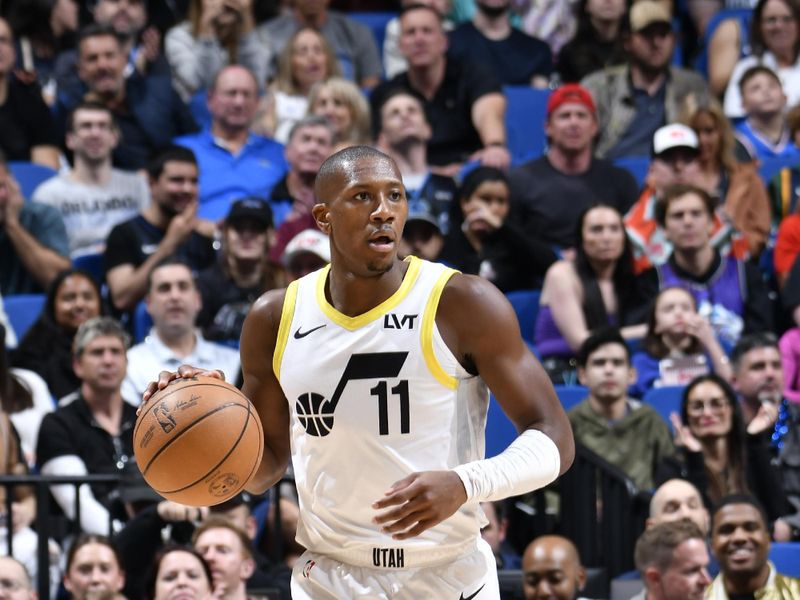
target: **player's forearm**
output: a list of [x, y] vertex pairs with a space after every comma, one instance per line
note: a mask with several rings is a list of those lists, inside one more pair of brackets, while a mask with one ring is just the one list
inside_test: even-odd
[[59, 272], [69, 268], [70, 264], [69, 259], [42, 245], [16, 221], [6, 226], [6, 232], [15, 250], [16, 254], [28, 272], [42, 288], [46, 288]]
[[468, 501], [494, 501], [521, 494], [546, 486], [557, 478], [565, 470], [559, 446], [547, 435], [537, 429], [528, 429], [517, 438], [498, 456], [457, 466], [454, 470], [460, 477], [467, 493]]
[[257, 495], [262, 494], [275, 485], [285, 476], [288, 465], [288, 458], [281, 460], [267, 447], [265, 447], [263, 457], [259, 467], [254, 475], [246, 485], [245, 489], [252, 494]]

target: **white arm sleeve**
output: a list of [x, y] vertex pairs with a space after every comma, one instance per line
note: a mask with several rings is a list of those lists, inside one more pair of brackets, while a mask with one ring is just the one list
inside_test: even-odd
[[[80, 520], [81, 530], [87, 533], [110, 536], [109, 525], [109, 514], [107, 510], [94, 496], [88, 484], [84, 484], [79, 487], [81, 509]], [[80, 476], [88, 474], [86, 467], [82, 460], [76, 455], [67, 455], [54, 458], [46, 462], [41, 469], [42, 475], [65, 476]], [[75, 519], [75, 485], [58, 485], [51, 488], [54, 498], [68, 518]]]
[[494, 501], [521, 494], [546, 486], [558, 477], [560, 470], [560, 453], [554, 442], [544, 433], [535, 429], [528, 429], [521, 434], [500, 454], [492, 458], [472, 462], [457, 466], [453, 469], [461, 479], [467, 492], [467, 501]]

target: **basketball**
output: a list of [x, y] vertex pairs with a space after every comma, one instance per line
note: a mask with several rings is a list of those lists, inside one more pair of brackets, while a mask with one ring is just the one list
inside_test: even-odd
[[200, 376], [194, 378], [176, 380], [153, 395], [137, 419], [133, 435], [134, 451], [138, 466], [148, 484], [164, 498], [186, 505], [200, 507], [222, 503], [239, 493], [255, 472], [262, 458], [264, 438], [260, 420], [251, 402], [234, 386], [212, 377]]

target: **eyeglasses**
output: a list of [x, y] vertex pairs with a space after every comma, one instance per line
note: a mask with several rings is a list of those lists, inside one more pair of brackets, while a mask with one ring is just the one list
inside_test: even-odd
[[689, 401], [687, 404], [687, 414], [700, 415], [708, 408], [713, 412], [719, 412], [728, 407], [729, 403], [727, 399], [723, 398], [713, 398], [706, 400], [698, 399]]

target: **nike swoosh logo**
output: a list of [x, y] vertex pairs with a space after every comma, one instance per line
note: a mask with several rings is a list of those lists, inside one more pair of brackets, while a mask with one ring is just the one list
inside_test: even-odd
[[300, 327], [295, 331], [294, 336], [295, 339], [301, 339], [314, 332], [315, 331], [320, 329], [326, 326], [326, 323], [311, 329], [304, 332], [300, 332]]
[[483, 584], [477, 591], [470, 595], [466, 597], [463, 595], [463, 591], [461, 594], [459, 600], [471, 600], [484, 588], [485, 584]]

